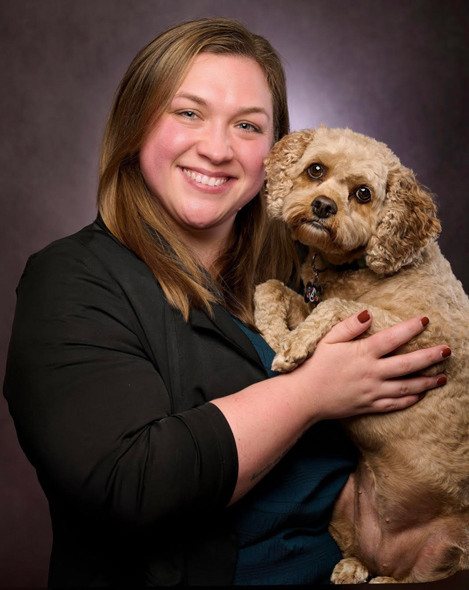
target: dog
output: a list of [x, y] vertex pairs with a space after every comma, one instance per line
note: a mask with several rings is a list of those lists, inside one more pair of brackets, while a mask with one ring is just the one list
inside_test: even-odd
[[445, 343], [453, 350], [451, 356], [429, 370], [434, 374], [445, 371], [447, 385], [430, 391], [420, 402], [405, 410], [383, 414], [365, 415], [344, 420], [343, 425], [361, 453], [357, 469], [350, 477], [335, 505], [330, 530], [344, 557], [335, 567], [330, 581], [337, 584], [363, 583], [424, 582], [445, 578], [469, 565], [469, 300], [436, 243], [441, 229], [433, 197], [385, 144], [348, 129], [321, 128], [294, 132], [275, 143], [266, 161], [266, 204], [269, 215], [288, 224], [293, 238], [309, 248], [301, 273], [306, 290], [304, 297], [275, 279], [255, 287], [255, 324], [276, 353], [272, 369], [283, 372], [292, 370], [314, 352], [317, 342], [338, 322], [363, 309], [372, 311], [373, 324], [365, 336], [414, 316], [428, 316], [431, 321], [423, 333], [395, 353], [399, 353]]

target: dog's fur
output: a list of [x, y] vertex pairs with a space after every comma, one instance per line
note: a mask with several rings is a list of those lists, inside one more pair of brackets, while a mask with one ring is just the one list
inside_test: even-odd
[[[429, 391], [424, 399], [406, 410], [347, 419], [343, 424], [362, 453], [357, 471], [349, 479], [335, 506], [330, 529], [345, 557], [336, 567], [331, 580], [336, 583], [358, 583], [373, 577], [373, 582], [423, 582], [444, 578], [461, 569], [469, 569], [469, 300], [435, 242], [440, 230], [434, 201], [385, 144], [346, 129], [321, 128], [291, 133], [275, 145], [266, 161], [267, 181], [267, 207], [271, 216], [285, 221], [294, 238], [309, 247], [309, 255], [302, 269], [303, 282], [313, 281], [312, 256], [317, 252], [316, 268], [325, 268], [318, 278], [325, 291], [317, 308], [275, 279], [256, 287], [256, 324], [276, 353], [273, 369], [289, 372], [313, 352], [317, 343], [336, 323], [365, 308], [373, 313], [372, 327], [365, 336], [414, 316], [429, 316], [430, 323], [420, 336], [397, 352], [444, 343], [452, 348], [452, 356], [430, 370], [434, 373], [445, 371], [448, 385]], [[357, 270], [336, 267], [359, 258], [367, 265]], [[309, 168], [323, 176], [314, 180], [308, 173], [308, 167], [319, 162], [324, 168]]]

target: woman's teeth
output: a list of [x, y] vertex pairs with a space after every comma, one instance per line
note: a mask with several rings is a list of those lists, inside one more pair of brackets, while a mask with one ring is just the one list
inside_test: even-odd
[[213, 186], [220, 186], [228, 181], [228, 177], [212, 177], [208, 176], [183, 168], [182, 167], [183, 172], [190, 178], [195, 181], [204, 185]]

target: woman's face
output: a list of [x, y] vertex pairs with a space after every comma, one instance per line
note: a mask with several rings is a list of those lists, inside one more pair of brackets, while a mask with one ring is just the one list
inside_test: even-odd
[[263, 161], [273, 144], [273, 108], [271, 95], [263, 71], [254, 60], [240, 56], [202, 53], [195, 58], [184, 80], [166, 111], [152, 129], [140, 151], [140, 164], [147, 186], [181, 228], [196, 245], [212, 241], [222, 246], [231, 229], [237, 212], [257, 194], [263, 184], [264, 176]]

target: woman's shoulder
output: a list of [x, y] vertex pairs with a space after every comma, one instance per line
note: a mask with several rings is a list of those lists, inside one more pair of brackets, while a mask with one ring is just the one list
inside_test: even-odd
[[131, 253], [115, 238], [98, 218], [92, 223], [84, 227], [75, 233], [55, 240], [40, 250], [34, 253], [29, 257], [28, 264], [33, 263], [36, 265], [47, 265], [52, 263], [63, 257], [72, 260], [82, 260], [92, 255], [97, 256], [101, 252], [105, 252], [117, 254], [124, 250], [129, 254]]
[[156, 279], [148, 268], [136, 255], [126, 248], [96, 221], [72, 235], [56, 240], [29, 258], [17, 288], [17, 316], [23, 323], [44, 318], [51, 322], [54, 318], [58, 325], [66, 318], [80, 319], [84, 321], [97, 315], [105, 316], [111, 314], [123, 326], [131, 326], [133, 330], [149, 321], [151, 312], [158, 319], [159, 325], [163, 322], [168, 306]]
[[23, 300], [40, 302], [46, 300], [49, 308], [55, 303], [71, 302], [78, 298], [83, 301], [116, 302], [121, 301], [119, 305], [136, 300], [145, 303], [151, 302], [152, 306], [165, 307], [161, 289], [149, 268], [131, 251], [119, 242], [99, 219], [72, 235], [58, 239], [30, 257], [21, 276], [17, 291], [18, 296]]
[[95, 221], [71, 235], [60, 238], [54, 241], [29, 257], [22, 278], [26, 275], [35, 275], [39, 278], [48, 279], [65, 275], [71, 276], [84, 275], [109, 276], [115, 278], [126, 269], [136, 266], [141, 272], [149, 272], [149, 270], [139, 258], [114, 237], [98, 216]]

